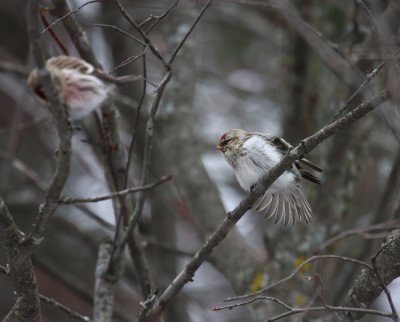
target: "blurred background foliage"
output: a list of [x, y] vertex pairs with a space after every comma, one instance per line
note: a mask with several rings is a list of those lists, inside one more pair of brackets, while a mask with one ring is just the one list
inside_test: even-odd
[[[360, 84], [353, 75], [366, 75], [398, 48], [398, 1], [322, 1], [309, 0], [287, 1], [219, 1], [214, 3], [187, 42], [173, 67], [173, 76], [160, 107], [156, 128], [156, 142], [151, 179], [172, 173], [174, 179], [151, 192], [140, 227], [157, 286], [163, 289], [225, 216], [244, 196], [234, 177], [233, 172], [214, 148], [220, 134], [231, 128], [241, 128], [280, 135], [293, 144], [310, 135], [331, 120]], [[315, 212], [314, 224], [291, 227], [276, 225], [253, 213], [247, 214], [209, 262], [203, 266], [166, 313], [166, 321], [262, 321], [281, 310], [274, 304], [257, 303], [253, 308], [242, 307], [230, 311], [212, 312], [209, 308], [223, 304], [223, 298], [258, 289], [287, 275], [313, 254], [332, 253], [363, 259], [370, 258], [376, 244], [387, 233], [357, 234], [320, 250], [325, 241], [341, 232], [354, 229], [398, 219], [399, 207], [400, 163], [397, 94], [398, 65], [391, 61], [352, 105], [356, 105], [373, 93], [387, 87], [394, 93], [392, 101], [332, 138], [313, 151], [309, 158], [324, 168], [323, 186], [317, 187], [305, 183], [303, 187]], [[0, 192], [18, 223], [26, 230], [30, 228], [55, 167], [56, 136], [50, 113], [34, 99], [26, 84], [26, 77], [32, 67], [27, 40], [24, 0], [0, 1], [0, 102]], [[113, 231], [114, 218], [111, 202], [77, 206], [63, 206], [57, 211], [46, 239], [35, 254], [34, 263], [41, 293], [54, 298], [82, 314], [91, 315], [95, 265], [98, 244]], [[106, 24], [119, 27], [135, 35], [110, 0], [85, 6], [77, 14], [102, 65], [108, 72], [124, 60], [142, 53], [141, 45], [113, 29], [93, 24]], [[316, 282], [304, 280], [304, 276], [318, 273], [323, 275], [326, 301], [338, 305], [359, 271], [359, 267], [334, 261], [323, 261], [305, 266], [297, 277], [270, 293], [294, 305], [318, 304]], [[93, 196], [108, 192], [101, 161], [94, 151], [85, 124], [73, 136], [73, 160], [65, 194], [75, 196]], [[169, 56], [201, 8], [203, 1], [184, 0], [150, 32], [150, 36], [162, 53]], [[135, 148], [131, 185], [138, 184], [148, 106], [154, 96], [152, 84], [160, 81], [162, 67], [154, 57], [146, 55], [147, 91]], [[139, 309], [140, 299], [131, 265], [127, 259], [127, 272], [116, 288], [115, 321], [132, 321]], [[143, 85], [135, 83], [118, 90], [115, 96], [122, 141], [128, 145]], [[163, 0], [130, 0], [122, 3], [137, 21], [163, 13], [170, 4]], [[0, 317], [4, 317], [13, 303], [13, 290], [7, 277], [0, 275]], [[44, 303], [42, 321], [67, 321], [68, 317]], [[143, 63], [139, 60], [120, 69], [115, 74], [143, 74]], [[73, 55], [78, 55], [59, 23], [54, 29]], [[59, 55], [60, 51], [48, 34], [44, 35], [50, 56]], [[308, 313], [303, 321], [322, 321], [326, 313]], [[85, 1], [71, 1], [71, 7], [76, 8]], [[387, 307], [383, 300], [375, 304], [380, 308]], [[362, 321], [380, 321], [371, 316]], [[5, 255], [0, 253], [1, 262], [5, 265]]]

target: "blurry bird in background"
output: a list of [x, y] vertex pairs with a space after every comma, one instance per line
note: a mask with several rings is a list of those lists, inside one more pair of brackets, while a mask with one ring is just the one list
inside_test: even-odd
[[[72, 120], [81, 118], [89, 114], [99, 106], [107, 97], [109, 92], [115, 88], [115, 85], [123, 84], [140, 79], [140, 76], [130, 76], [114, 77], [96, 69], [89, 63], [79, 58], [70, 56], [57, 56], [47, 60], [45, 65], [50, 75], [50, 77], [58, 93], [60, 101], [64, 104], [69, 107], [69, 115]], [[38, 70], [34, 69], [30, 74], [27, 81], [29, 86], [33, 89], [36, 97], [43, 103], [48, 104], [40, 79]]]
[[[239, 129], [233, 129], [221, 135], [217, 149], [221, 151], [228, 162], [233, 168], [237, 179], [240, 185], [245, 191], [249, 192], [267, 172], [281, 160], [288, 150], [292, 148], [290, 144], [279, 137], [267, 134], [255, 132], [249, 132]], [[300, 158], [294, 162], [291, 168], [283, 173], [268, 189], [260, 199], [256, 202], [255, 209], [258, 212], [264, 212], [266, 218], [275, 217], [275, 223], [278, 223], [282, 218], [286, 226], [290, 221], [294, 224], [297, 221], [306, 223], [310, 223], [313, 215], [310, 205], [300, 190], [300, 183], [301, 177], [310, 181], [316, 184], [321, 184], [321, 180], [310, 171], [323, 172], [320, 168], [306, 159]]]

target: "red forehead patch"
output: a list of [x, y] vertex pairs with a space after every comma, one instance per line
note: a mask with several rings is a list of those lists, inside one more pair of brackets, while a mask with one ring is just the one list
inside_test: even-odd
[[223, 133], [220, 137], [220, 142], [224, 141], [226, 138], [227, 133]]

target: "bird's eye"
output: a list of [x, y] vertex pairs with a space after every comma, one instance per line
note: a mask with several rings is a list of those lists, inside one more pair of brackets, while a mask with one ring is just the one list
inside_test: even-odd
[[221, 142], [220, 143], [221, 145], [225, 145], [229, 143], [232, 139], [226, 139]]

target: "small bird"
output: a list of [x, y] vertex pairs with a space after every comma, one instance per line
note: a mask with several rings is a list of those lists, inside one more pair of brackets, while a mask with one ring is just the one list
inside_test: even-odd
[[[279, 137], [268, 134], [253, 132], [249, 132], [239, 129], [232, 129], [220, 136], [219, 144], [215, 147], [221, 151], [228, 162], [233, 168], [237, 179], [240, 185], [245, 191], [250, 192], [258, 182], [272, 167], [278, 163], [292, 146], [287, 142]], [[256, 203], [255, 208], [256, 212], [264, 212], [266, 218], [275, 217], [275, 223], [278, 223], [282, 218], [286, 226], [290, 221], [294, 224], [298, 221], [306, 223], [310, 223], [313, 215], [310, 205], [300, 190], [300, 181], [302, 177], [316, 184], [321, 184], [321, 180], [309, 170], [320, 172], [323, 170], [308, 160], [301, 157], [295, 161], [290, 169], [286, 171], [276, 180]]]
[[[69, 107], [69, 115], [72, 120], [81, 118], [89, 114], [101, 104], [107, 97], [109, 92], [115, 88], [115, 85], [138, 80], [138, 76], [130, 76], [114, 77], [94, 68], [91, 64], [77, 57], [67, 56], [56, 56], [47, 60], [45, 65], [58, 92], [60, 101]], [[36, 97], [43, 103], [47, 103], [47, 99], [43, 90], [43, 86], [40, 82], [39, 71], [35, 68], [30, 74], [27, 81], [29, 86], [33, 89]]]

